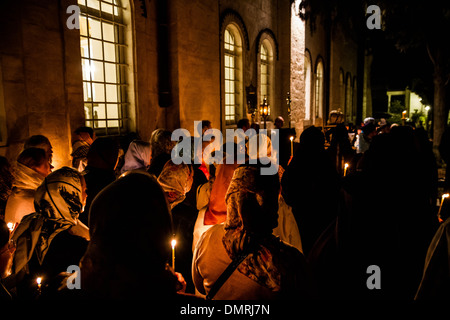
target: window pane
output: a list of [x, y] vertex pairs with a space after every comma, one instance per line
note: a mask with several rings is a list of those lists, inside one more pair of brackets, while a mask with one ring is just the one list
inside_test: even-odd
[[117, 104], [107, 104], [107, 110], [108, 118], [111, 119], [117, 119], [119, 116], [118, 111]]
[[[106, 85], [106, 89], [107, 99], [108, 102], [118, 102], [117, 87], [116, 85]], [[108, 114], [109, 116], [109, 111]]]
[[103, 22], [102, 24], [103, 30], [103, 38], [104, 40], [113, 42], [115, 41], [114, 28], [113, 24]]
[[92, 99], [90, 84], [90, 82], [83, 81], [83, 97], [84, 101], [88, 101]]
[[106, 77], [105, 81], [108, 82], [115, 83], [117, 82], [116, 69], [116, 65], [111, 63], [105, 63], [105, 77]]
[[91, 71], [90, 60], [86, 59], [82, 59], [82, 66], [83, 80], [89, 81], [90, 79], [91, 81]]
[[113, 44], [104, 42], [103, 44], [104, 46], [104, 58], [107, 62], [108, 61], [116, 62], [116, 58], [115, 45]]
[[99, 81], [103, 82], [104, 80], [104, 76], [103, 63], [101, 62], [95, 61], [91, 61], [90, 66], [90, 70], [91, 76], [93, 81]]
[[80, 27], [80, 35], [85, 36], [89, 35], [88, 34], [87, 19], [85, 16], [81, 15], [80, 15], [79, 19]]
[[[105, 105], [103, 104], [94, 104], [94, 119], [105, 119], [106, 115], [105, 110]], [[94, 123], [95, 127], [99, 128], [107, 126], [105, 121], [95, 121]]]
[[96, 102], [105, 102], [105, 96], [104, 92], [105, 88], [103, 84], [99, 84], [95, 83], [93, 85], [93, 100]]
[[90, 51], [90, 57], [96, 59], [102, 60], [103, 59], [103, 55], [102, 42], [98, 40], [89, 39]]
[[89, 58], [89, 51], [88, 44], [88, 40], [89, 39], [81, 37], [80, 42], [81, 56], [84, 57]]
[[103, 3], [101, 3], [101, 11], [109, 14], [113, 14], [113, 10], [112, 5]]
[[101, 39], [101, 34], [100, 21], [95, 19], [89, 18], [88, 21], [89, 32], [89, 36], [94, 38]]
[[87, 6], [91, 8], [93, 8], [99, 10], [100, 6], [99, 5], [99, 1], [97, 0], [87, 0]]
[[108, 128], [115, 128], [119, 127], [119, 121], [117, 120], [111, 120], [107, 122]]

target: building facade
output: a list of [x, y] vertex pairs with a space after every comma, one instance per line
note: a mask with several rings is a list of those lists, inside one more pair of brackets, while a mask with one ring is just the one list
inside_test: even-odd
[[197, 0], [193, 1], [179, 0], [25, 0], [21, 1], [5, 0], [0, 6], [0, 154], [13, 161], [22, 149], [24, 140], [33, 134], [43, 134], [49, 138], [54, 148], [54, 167], [70, 164], [71, 134], [78, 127], [84, 125], [94, 127], [98, 135], [122, 135], [136, 131], [142, 139], [147, 140], [155, 128], [194, 130], [194, 121], [210, 120], [215, 129], [235, 128], [238, 120], [244, 117], [260, 123], [259, 107], [265, 100], [269, 107], [268, 128], [277, 116], [283, 116], [287, 125], [297, 128], [297, 139], [304, 127], [311, 125], [324, 126], [329, 111], [339, 108], [345, 113], [347, 122], [355, 122], [357, 114], [357, 48], [355, 43], [338, 30], [331, 33], [320, 27], [312, 35], [298, 15], [299, 1], [271, 0]]

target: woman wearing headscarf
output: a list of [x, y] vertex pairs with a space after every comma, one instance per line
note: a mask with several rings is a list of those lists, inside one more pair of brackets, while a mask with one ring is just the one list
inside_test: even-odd
[[[237, 145], [233, 142], [222, 145], [223, 154], [224, 154], [222, 163], [218, 164], [215, 170], [215, 176], [211, 178], [208, 182], [199, 187], [197, 194], [197, 209], [200, 210], [195, 223], [194, 232], [194, 237], [192, 245], [192, 251], [194, 251], [196, 245], [202, 234], [211, 227], [216, 224], [222, 223], [226, 220], [227, 214], [227, 206], [225, 200], [226, 193], [233, 175], [234, 171], [239, 165], [237, 162]], [[233, 148], [233, 153], [231, 152]]]
[[[192, 251], [191, 249], [193, 238], [193, 232], [197, 211], [183, 200], [186, 200], [186, 195], [190, 190], [193, 183], [193, 176], [194, 174], [192, 166], [182, 163], [178, 165], [169, 160], [165, 165], [161, 173], [158, 178], [158, 181], [166, 195], [171, 210], [173, 221], [173, 230], [177, 245], [177, 270], [184, 274], [191, 274]], [[187, 287], [187, 292], [194, 293], [194, 287], [190, 277], [186, 277]]]
[[151, 135], [150, 141], [152, 154], [151, 157], [151, 162], [149, 167], [147, 171], [157, 177], [159, 176], [164, 166], [171, 158], [171, 152], [173, 148], [176, 144], [176, 142], [171, 140], [172, 132], [161, 128], [153, 131]]
[[81, 288], [88, 298], [107, 299], [146, 299], [150, 298], [167, 299], [175, 297], [180, 284], [173, 272], [167, 264], [171, 256], [171, 249], [172, 229], [170, 211], [162, 189], [154, 177], [148, 173], [137, 171], [127, 173], [101, 191], [92, 204], [90, 214], [90, 229], [91, 239], [86, 252], [80, 263], [81, 277]]
[[121, 174], [127, 171], [134, 170], [138, 169], [147, 170], [151, 160], [151, 147], [149, 142], [138, 140], [133, 140], [130, 144], [124, 158], [124, 164], [121, 169]]
[[118, 143], [111, 138], [107, 137], [102, 137], [96, 139], [92, 144], [87, 155], [87, 166], [84, 172], [84, 176], [86, 183], [86, 189], [87, 197], [85, 209], [83, 213], [80, 217], [80, 219], [84, 224], [88, 225], [89, 208], [96, 195], [105, 187], [116, 180], [115, 171], [118, 161], [119, 148]]
[[21, 152], [18, 157], [14, 172], [15, 179], [13, 185], [12, 194], [9, 196], [5, 210], [5, 221], [8, 223], [12, 223], [16, 224], [20, 222], [23, 216], [34, 212], [34, 199], [36, 190], [40, 185], [44, 179], [51, 171], [47, 156], [44, 150], [39, 148], [28, 148]]
[[77, 265], [85, 251], [89, 238], [89, 229], [78, 220], [78, 215], [82, 212], [86, 197], [85, 190], [85, 183], [83, 177], [76, 169], [68, 167], [62, 167], [46, 177], [36, 191], [35, 198], [35, 206], [36, 212], [25, 216], [14, 233], [13, 240], [18, 244], [14, 258], [14, 272], [18, 287], [18, 293], [26, 296], [38, 275], [42, 277], [44, 281], [50, 279], [71, 265]]
[[[200, 293], [209, 295], [212, 288], [218, 292], [211, 298], [218, 299], [237, 300], [244, 299], [248, 300], [259, 299], [290, 299], [311, 297], [312, 291], [309, 281], [305, 258], [297, 249], [284, 243], [272, 234], [272, 230], [277, 224], [277, 218], [279, 183], [277, 175], [261, 175], [259, 166], [243, 165], [236, 169], [226, 195], [227, 211], [227, 218], [224, 224], [215, 225], [203, 234], [195, 250], [192, 269], [194, 283]], [[217, 280], [228, 266], [238, 258], [242, 260], [218, 290], [214, 286]]]

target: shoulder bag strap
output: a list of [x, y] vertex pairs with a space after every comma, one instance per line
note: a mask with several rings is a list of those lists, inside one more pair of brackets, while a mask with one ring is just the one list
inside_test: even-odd
[[209, 292], [206, 297], [206, 300], [212, 300], [213, 298], [227, 280], [235, 270], [249, 254], [251, 252], [247, 251], [242, 253], [235, 257], [235, 258], [227, 267], [212, 286], [210, 291]]

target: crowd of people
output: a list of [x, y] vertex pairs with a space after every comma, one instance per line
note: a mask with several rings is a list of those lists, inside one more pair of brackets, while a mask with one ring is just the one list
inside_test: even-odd
[[[360, 135], [352, 135], [342, 123], [326, 132], [312, 125], [301, 133], [293, 153], [290, 129], [280, 134], [280, 163], [277, 175], [263, 175], [260, 169], [268, 165], [266, 159], [237, 163], [238, 142], [229, 140], [222, 147], [224, 161], [219, 163], [198, 162], [174, 164], [171, 152], [179, 152], [176, 141], [171, 141], [171, 131], [156, 129], [148, 141], [143, 141], [136, 135], [120, 140], [110, 137], [96, 137], [93, 128], [79, 127], [73, 134], [71, 166], [53, 168], [51, 142], [43, 135], [30, 136], [14, 164], [0, 156], [0, 300], [27, 299], [204, 299], [234, 300], [283, 299], [421, 299], [450, 298], [449, 241], [450, 207], [444, 203], [436, 207], [436, 199], [440, 199], [436, 158], [425, 130], [408, 126], [377, 125], [372, 118], [366, 119]], [[368, 286], [371, 266], [376, 266], [381, 274], [381, 287]], [[67, 285], [73, 278], [68, 266], [77, 266], [81, 284], [76, 290]], [[443, 160], [448, 163], [448, 135], [446, 131], [440, 148]], [[200, 137], [213, 127], [210, 121], [201, 121]], [[244, 131], [256, 127], [243, 118], [238, 127]], [[283, 130], [282, 117], [276, 120], [276, 128]], [[192, 148], [191, 159], [200, 156]], [[202, 141], [202, 150], [211, 142]], [[269, 149], [265, 156], [272, 157]]]

